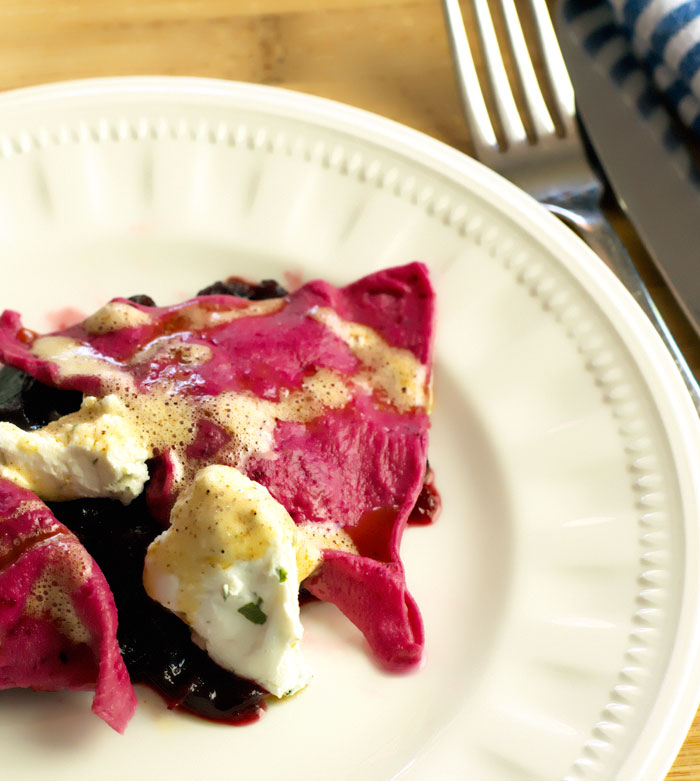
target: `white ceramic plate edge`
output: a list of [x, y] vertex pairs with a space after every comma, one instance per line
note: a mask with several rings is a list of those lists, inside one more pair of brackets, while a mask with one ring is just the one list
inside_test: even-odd
[[675, 461], [685, 470], [678, 476], [685, 512], [685, 570], [682, 603], [676, 644], [662, 689], [636, 745], [627, 759], [621, 778], [661, 777], [672, 763], [695, 713], [700, 696], [700, 668], [694, 664], [700, 650], [699, 605], [697, 568], [700, 557], [696, 521], [700, 516], [698, 492], [693, 475], [700, 473], [700, 424], [681, 380], [661, 341], [634, 302], [606, 268], [569, 231], [530, 198], [492, 172], [440, 142], [391, 121], [341, 104], [274, 88], [199, 79], [160, 77], [136, 77], [120, 79], [90, 80], [29, 88], [0, 96], [0, 108], [92, 94], [101, 99], [120, 93], [163, 91], [195, 99], [210, 96], [235, 96], [259, 108], [310, 116], [327, 127], [348, 131], [411, 157], [455, 180], [467, 174], [485, 197], [508, 194], [508, 206], [519, 222], [547, 232], [564, 266], [588, 292], [607, 297], [602, 306], [639, 366], [652, 368], [644, 377], [668, 433]]

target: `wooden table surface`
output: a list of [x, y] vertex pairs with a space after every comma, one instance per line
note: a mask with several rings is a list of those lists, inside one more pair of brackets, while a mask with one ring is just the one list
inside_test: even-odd
[[[75, 78], [143, 74], [195, 75], [278, 85], [348, 103], [404, 123], [468, 153], [469, 140], [458, 101], [439, 0], [60, 0], [0, 0], [0, 89], [5, 90], [35, 84]], [[614, 220], [695, 372], [700, 371], [700, 341], [684, 318], [624, 218], [613, 212]], [[668, 779], [700, 779], [700, 718], [698, 714]]]

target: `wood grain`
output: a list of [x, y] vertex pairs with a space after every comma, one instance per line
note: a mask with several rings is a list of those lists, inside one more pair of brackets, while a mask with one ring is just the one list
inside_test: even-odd
[[[150, 74], [194, 75], [273, 84], [338, 100], [387, 116], [468, 152], [470, 142], [461, 114], [438, 0], [119, 0], [0, 0], [0, 89], [5, 90], [40, 83], [87, 77]], [[611, 205], [611, 215], [695, 371], [700, 371], [700, 341], [680, 311], [625, 218]], [[696, 720], [667, 779], [700, 779], [700, 716]]]

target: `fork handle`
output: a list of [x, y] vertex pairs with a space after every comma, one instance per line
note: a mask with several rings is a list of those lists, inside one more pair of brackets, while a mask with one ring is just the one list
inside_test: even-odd
[[598, 201], [599, 193], [598, 188], [593, 187], [588, 191], [580, 192], [572, 197], [567, 193], [541, 200], [544, 206], [574, 230], [617, 276], [649, 318], [664, 342], [684, 380], [696, 409], [700, 414], [700, 386], [658, 309], [647, 287], [622, 242], [599, 207]]

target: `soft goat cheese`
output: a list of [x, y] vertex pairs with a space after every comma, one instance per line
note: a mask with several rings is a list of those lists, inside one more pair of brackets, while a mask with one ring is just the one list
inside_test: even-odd
[[144, 566], [144, 586], [150, 596], [177, 614], [191, 627], [195, 638], [218, 665], [256, 681], [277, 697], [289, 695], [304, 687], [312, 675], [302, 658], [300, 646], [303, 630], [299, 616], [298, 583], [311, 572], [318, 562], [320, 554], [309, 548], [286, 510], [262, 486], [231, 467], [216, 465], [200, 469], [191, 485], [178, 499], [171, 512], [171, 526], [149, 546]]
[[88, 396], [84, 397], [80, 410], [62, 417], [42, 428], [34, 431], [25, 431], [10, 423], [0, 421], [0, 476], [34, 492], [41, 498], [48, 501], [65, 500], [83, 497], [101, 497], [117, 499], [126, 504], [141, 493], [148, 476], [146, 461], [151, 455], [123, 402], [114, 394], [100, 399]]

